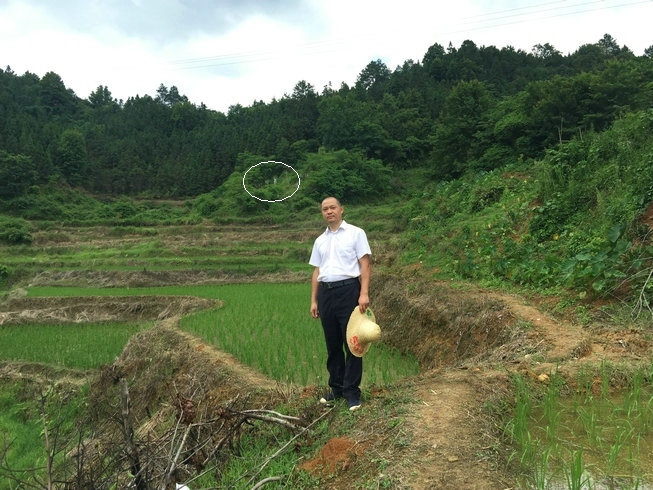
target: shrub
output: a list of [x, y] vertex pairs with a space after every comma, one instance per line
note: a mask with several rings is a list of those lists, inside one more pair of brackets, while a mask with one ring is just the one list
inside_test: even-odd
[[28, 223], [24, 219], [0, 216], [0, 241], [9, 244], [30, 244], [33, 240], [33, 239], [29, 230]]
[[325, 152], [307, 155], [306, 165], [304, 169], [306, 175], [303, 193], [308, 197], [318, 202], [328, 196], [334, 196], [348, 203], [360, 203], [371, 199], [384, 197], [390, 191], [390, 170], [379, 160], [366, 158], [361, 152], [341, 150], [334, 152]]

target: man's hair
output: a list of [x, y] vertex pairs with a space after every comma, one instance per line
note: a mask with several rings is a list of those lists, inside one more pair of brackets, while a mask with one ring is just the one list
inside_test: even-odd
[[328, 199], [335, 199], [338, 205], [338, 206], [342, 207], [342, 205], [339, 199], [334, 196], [328, 196], [324, 198], [323, 198], [321, 202], [320, 203], [320, 207], [321, 207], [323, 202]]

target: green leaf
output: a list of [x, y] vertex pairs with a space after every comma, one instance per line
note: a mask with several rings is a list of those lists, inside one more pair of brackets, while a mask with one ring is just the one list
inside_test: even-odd
[[624, 227], [622, 224], [618, 224], [613, 226], [608, 233], [608, 239], [609, 239], [611, 243], [616, 243], [623, 233]]

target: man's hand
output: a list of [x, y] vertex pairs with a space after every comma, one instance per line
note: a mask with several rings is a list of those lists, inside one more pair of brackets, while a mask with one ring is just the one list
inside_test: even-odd
[[310, 312], [312, 317], [316, 319], [317, 318], [319, 318], [319, 312], [317, 302], [312, 302], [311, 305]]
[[358, 301], [359, 307], [361, 313], [365, 313], [367, 309], [369, 306], [369, 296], [366, 294], [360, 294]]

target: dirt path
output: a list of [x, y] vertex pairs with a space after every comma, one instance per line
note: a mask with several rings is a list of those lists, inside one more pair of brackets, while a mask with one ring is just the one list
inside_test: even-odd
[[[450, 370], [430, 374], [419, 381], [417, 388], [418, 403], [406, 423], [412, 437], [410, 464], [400, 471], [401, 488], [420, 489], [504, 489], [508, 487], [501, 475], [492, 465], [492, 461], [487, 454], [492, 448], [493, 438], [490, 434], [485, 434], [479, 429], [485, 425], [480, 423], [478, 407], [482, 406], [489, 385], [501, 378], [505, 380], [505, 376], [495, 372], [489, 373]], [[482, 389], [478, 389], [480, 384], [486, 384]]]
[[511, 488], [511, 484], [501, 472], [494, 467], [495, 459], [490, 456], [497, 437], [483, 430], [487, 425], [482, 419], [482, 408], [494, 391], [507, 389], [509, 371], [549, 368], [567, 360], [591, 353], [590, 334], [579, 326], [560, 321], [528, 304], [521, 298], [494, 292], [483, 292], [489, 297], [503, 302], [517, 319], [533, 326], [528, 336], [531, 343], [538, 347], [542, 361], [529, 366], [527, 361], [507, 363], [500, 371], [494, 366], [472, 366], [465, 369], [448, 368], [419, 377], [416, 394], [419, 400], [407, 422], [413, 440], [410, 464], [401, 470], [399, 477], [403, 488], [418, 489], [477, 489], [482, 490]]
[[563, 361], [572, 357], [578, 357], [588, 354], [591, 349], [589, 343], [590, 339], [589, 332], [585, 331], [581, 326], [558, 320], [530, 305], [522, 298], [500, 293], [492, 292], [487, 295], [499, 300], [506, 304], [513, 314], [522, 321], [530, 323], [533, 327], [533, 336], [537, 337], [543, 344], [547, 362]]
[[465, 364], [465, 369], [450, 367], [419, 376], [416, 393], [418, 401], [406, 423], [413, 440], [408, 464], [398, 472], [401, 488], [418, 489], [508, 489], [516, 484], [492, 465], [496, 458], [489, 457], [497, 437], [484, 431], [482, 407], [494, 393], [503, 392], [508, 396], [509, 383], [508, 376], [510, 372], [520, 372], [546, 383], [546, 373], [575, 371], [582, 363], [626, 360], [647, 362], [653, 351], [653, 344], [644, 332], [626, 329], [622, 331], [595, 326], [586, 328], [554, 317], [527, 303], [523, 298], [495, 292], [488, 291], [480, 293], [503, 302], [517, 319], [533, 326], [528, 335], [528, 344], [538, 346], [538, 352], [497, 365], [495, 361], [475, 365]]

